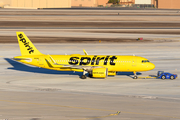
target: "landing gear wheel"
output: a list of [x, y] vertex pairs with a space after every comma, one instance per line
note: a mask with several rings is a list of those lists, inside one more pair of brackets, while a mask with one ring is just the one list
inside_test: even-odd
[[82, 75], [81, 78], [82, 79], [86, 79], [88, 77], [86, 75]]
[[173, 75], [171, 76], [170, 77], [171, 80], [175, 79]]
[[165, 79], [166, 79], [165, 75], [164, 75], [160, 78], [164, 80]]
[[134, 75], [133, 79], [137, 79], [139, 77], [135, 76]]
[[134, 73], [133, 71], [134, 75], [133, 79], [137, 79], [138, 78], [136, 72], [134, 70]]
[[89, 74], [89, 77], [92, 78], [92, 74]]

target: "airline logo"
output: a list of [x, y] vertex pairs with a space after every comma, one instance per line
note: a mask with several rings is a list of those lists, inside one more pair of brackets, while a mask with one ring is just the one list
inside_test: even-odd
[[29, 42], [27, 42], [25, 38], [24, 38], [22, 34], [17, 35], [19, 36], [20, 40], [24, 45], [26, 47], [27, 47], [28, 52], [29, 50], [29, 54], [34, 53], [34, 51], [33, 46], [32, 48], [29, 44]]
[[107, 65], [109, 59], [110, 61], [110, 65], [114, 65], [113, 66], [115, 65], [114, 60], [118, 58], [115, 56], [111, 56], [113, 57], [108, 56], [102, 57], [95, 56], [91, 59], [90, 57], [71, 57], [69, 60], [69, 64], [74, 65], [78, 65], [76, 64], [83, 65], [99, 65], [99, 61], [102, 60], [104, 61], [104, 65]]

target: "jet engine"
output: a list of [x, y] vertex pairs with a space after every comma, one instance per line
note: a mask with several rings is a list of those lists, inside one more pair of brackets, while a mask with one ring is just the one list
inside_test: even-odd
[[108, 69], [106, 68], [94, 68], [92, 71], [92, 77], [97, 78], [106, 78], [108, 74]]

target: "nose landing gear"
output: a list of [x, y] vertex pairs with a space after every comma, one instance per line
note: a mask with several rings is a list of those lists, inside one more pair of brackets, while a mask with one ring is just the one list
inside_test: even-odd
[[134, 75], [133, 79], [137, 79], [138, 78], [135, 71], [134, 73], [133, 71]]

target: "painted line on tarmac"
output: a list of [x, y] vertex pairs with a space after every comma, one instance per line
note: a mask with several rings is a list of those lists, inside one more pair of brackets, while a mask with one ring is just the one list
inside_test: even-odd
[[[70, 108], [83, 109], [88, 110], [99, 111], [103, 111], [116, 112], [114, 111], [116, 110], [111, 110], [101, 109], [87, 108], [81, 107], [67, 106], [58, 105], [48, 104], [34, 103], [27, 102], [15, 101], [4, 100], [0, 100], [0, 101], [12, 103], [19, 103], [33, 105], [49, 106], [54, 107], [61, 107]], [[118, 115], [120, 114], [120, 111], [116, 111], [118, 113], [114, 114], [111, 114], [104, 116], [95, 117], [91, 118], [75, 119], [71, 119], [74, 120], [80, 120], [89, 119], [102, 118]]]
[[[16, 103], [22, 104], [35, 105], [45, 106], [56, 107], [72, 108], [78, 109], [91, 110], [96, 111], [100, 111], [117, 112], [116, 114], [120, 114], [118, 113], [122, 112], [120, 113], [131, 114], [143, 115], [150, 116], [154, 116], [168, 118], [180, 119], [180, 117], [167, 116], [154, 114], [144, 113], [129, 112], [123, 111], [118, 111], [118, 112], [114, 110], [101, 109], [91, 108], [82, 107], [68, 106], [59, 105], [49, 104], [35, 103], [28, 102], [16, 101], [4, 100], [0, 100], [1, 102]], [[108, 116], [112, 116], [114, 114], [108, 114], [110, 115], [106, 115]], [[86, 119], [95, 119], [93, 118], [83, 118]], [[76, 120], [83, 120], [81, 119], [73, 119]], [[100, 117], [104, 117], [106, 116], [102, 116]]]
[[80, 107], [68, 106], [59, 105], [49, 104], [36, 103], [26, 102], [16, 101], [4, 100], [0, 100], [1, 101], [13, 103], [17, 103], [26, 104], [39, 105], [46, 106], [59, 107], [71, 108], [82, 109], [90, 110], [103, 111], [116, 112], [118, 111], [112, 110], [101, 109], [91, 108]]
[[73, 120], [80, 120], [93, 119], [106, 118], [107, 117], [119, 115], [121, 112], [119, 110], [118, 112], [114, 114], [110, 114], [105, 116], [93, 117], [88, 118], [76, 119], [70, 119]]

